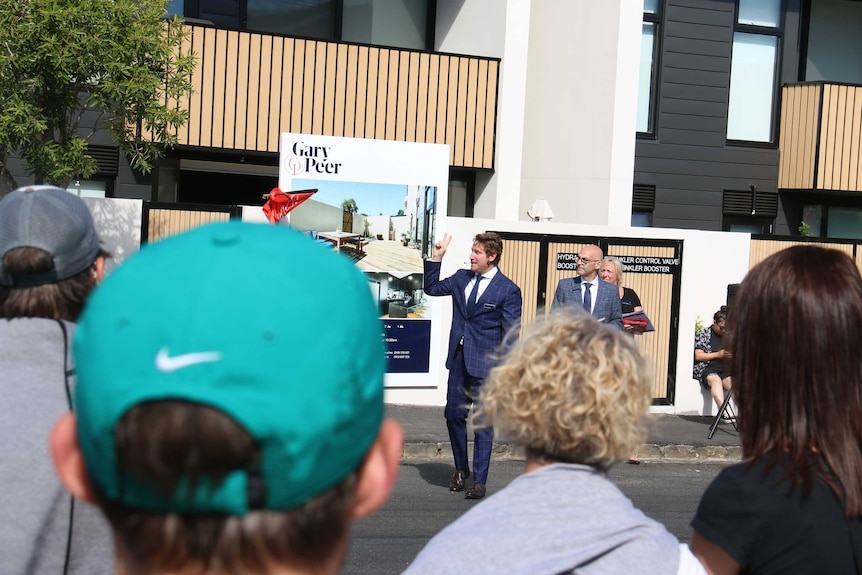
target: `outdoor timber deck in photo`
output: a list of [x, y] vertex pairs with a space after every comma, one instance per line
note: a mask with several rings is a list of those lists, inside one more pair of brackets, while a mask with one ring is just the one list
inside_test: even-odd
[[413, 247], [405, 247], [400, 241], [372, 240], [364, 248], [360, 259], [356, 263], [360, 270], [367, 272], [404, 271], [419, 272], [423, 270], [421, 251]]

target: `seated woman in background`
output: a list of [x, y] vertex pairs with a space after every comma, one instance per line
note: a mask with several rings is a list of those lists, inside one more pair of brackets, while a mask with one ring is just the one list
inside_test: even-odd
[[773, 255], [754, 268], [742, 283], [728, 317], [728, 333], [734, 394], [739, 409], [743, 462], [725, 469], [705, 491], [694, 519], [692, 549], [711, 574], [754, 573], [859, 573], [862, 566], [862, 353], [862, 279], [852, 259], [844, 253], [813, 246], [794, 246]]
[[703, 573], [702, 567], [665, 527], [640, 512], [606, 475], [611, 465], [624, 459], [644, 436], [644, 417], [650, 402], [651, 377], [632, 339], [611, 326], [600, 323], [588, 315], [559, 312], [529, 326], [485, 382], [475, 423], [494, 426], [496, 434], [526, 448], [525, 473], [459, 518], [432, 539], [405, 573], [424, 575], [442, 573], [553, 575], [575, 572], [604, 573]]

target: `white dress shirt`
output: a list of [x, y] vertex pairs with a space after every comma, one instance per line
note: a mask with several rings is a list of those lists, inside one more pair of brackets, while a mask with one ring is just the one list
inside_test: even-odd
[[598, 283], [599, 279], [597, 275], [593, 280], [588, 282], [582, 281], [581, 289], [582, 301], [582, 305], [586, 295], [586, 290], [590, 285], [591, 295], [591, 306], [590, 313], [592, 314], [596, 304], [597, 297]]
[[[495, 266], [487, 272], [481, 275], [484, 279], [480, 283], [477, 295], [477, 302], [480, 298], [489, 284], [491, 279], [495, 276], [499, 269]], [[469, 281], [465, 288], [465, 302], [468, 299], [475, 283], [477, 281], [475, 276]]]

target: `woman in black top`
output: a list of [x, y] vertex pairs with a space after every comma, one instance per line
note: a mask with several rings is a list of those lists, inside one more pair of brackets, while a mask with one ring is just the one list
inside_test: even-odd
[[621, 282], [623, 274], [622, 264], [618, 258], [613, 256], [607, 256], [603, 258], [603, 263], [599, 273], [601, 279], [614, 285], [618, 286], [622, 310], [622, 314], [643, 310], [640, 299], [634, 290], [621, 286]]
[[[623, 274], [622, 263], [616, 256], [605, 256], [599, 273], [601, 279], [614, 285], [618, 286], [621, 303], [622, 313], [624, 314], [643, 310], [639, 297], [634, 290], [620, 286]], [[629, 464], [639, 464], [640, 462], [636, 455], [631, 455], [628, 461]], [[632, 326], [624, 324], [624, 330], [630, 335], [635, 335]]]
[[795, 246], [772, 255], [752, 270], [741, 285], [728, 316], [727, 346], [731, 354], [731, 376], [739, 409], [743, 462], [724, 469], [706, 490], [692, 522], [694, 533], [691, 548], [710, 574], [739, 574], [862, 573], [862, 400], [862, 279], [852, 259], [842, 252], [811, 246]]

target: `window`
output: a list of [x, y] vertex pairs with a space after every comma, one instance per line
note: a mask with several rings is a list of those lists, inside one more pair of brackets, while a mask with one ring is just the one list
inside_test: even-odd
[[334, 0], [282, 0], [278, 2], [273, 2], [266, 0], [247, 0], [247, 30], [306, 36], [326, 40], [336, 40], [335, 19], [335, 12], [336, 8]]
[[96, 171], [87, 179], [77, 177], [71, 180], [66, 189], [70, 192], [80, 197], [93, 197], [98, 198], [113, 197], [115, 182], [118, 174], [119, 162], [119, 149], [113, 146], [93, 145], [88, 145], [87, 152], [96, 162]]
[[169, 0], [166, 7], [167, 11], [167, 16], [170, 17], [177, 15], [182, 16], [183, 14], [184, 3], [183, 0]]
[[[433, 50], [434, 38], [433, 26], [436, 15], [436, 0], [184, 0], [185, 17], [207, 20], [220, 27], [268, 33], [307, 37], [324, 40], [346, 41], [410, 49]], [[171, 7], [179, 4], [181, 0], [171, 0]]]
[[641, 44], [637, 114], [637, 132], [654, 134], [654, 120], [656, 104], [657, 78], [659, 46], [660, 10], [661, 0], [644, 0], [643, 22]]
[[733, 37], [727, 131], [727, 140], [733, 140], [770, 143], [774, 141], [774, 130], [779, 46], [782, 32], [781, 21], [781, 0], [738, 0], [737, 17]]
[[466, 170], [450, 170], [448, 186], [447, 215], [451, 217], [473, 217], [474, 213], [475, 191], [476, 179], [474, 171]]
[[651, 227], [652, 223], [652, 212], [647, 212], [633, 211], [631, 217], [631, 227]]
[[72, 180], [66, 189], [70, 192], [80, 197], [95, 198], [105, 198], [107, 195], [108, 182], [95, 180], [82, 180]]
[[[862, 208], [845, 205], [834, 206], [812, 205], [807, 204], [803, 206], [800, 233], [814, 237], [862, 239]], [[806, 232], [801, 231], [804, 226]]]
[[[825, 227], [823, 224], [823, 209], [822, 205], [804, 205], [803, 209], [803, 213], [800, 226], [800, 234], [809, 236], [818, 237], [823, 235], [822, 231]], [[805, 230], [804, 234], [802, 230]]]
[[[362, 43], [418, 49], [426, 49], [425, 41], [429, 16], [427, 2], [411, 0], [344, 0], [342, 40]], [[431, 15], [431, 21], [435, 19], [437, 15]]]
[[862, 238], [862, 209], [850, 207], [829, 206], [828, 211], [827, 229], [829, 238], [848, 238], [857, 239]]
[[731, 217], [725, 216], [724, 221], [724, 231], [747, 233], [754, 235], [766, 235], [772, 233], [772, 221], [764, 218], [749, 217], [741, 216], [733, 216]]

